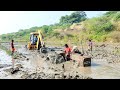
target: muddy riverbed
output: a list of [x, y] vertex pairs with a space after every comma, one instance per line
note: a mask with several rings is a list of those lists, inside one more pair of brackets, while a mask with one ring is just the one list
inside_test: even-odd
[[[12, 69], [11, 68], [12, 63], [11, 60], [12, 60], [11, 56], [7, 55], [6, 51], [0, 50], [0, 79], [119, 79], [120, 77], [120, 60], [119, 49], [119, 45], [99, 45], [95, 47], [94, 48], [93, 52], [88, 54], [87, 52], [84, 54], [87, 54], [91, 56], [92, 58], [92, 66], [90, 67], [76, 67], [72, 61], [62, 62], [64, 63], [58, 64], [52, 64], [41, 57], [40, 52], [39, 54], [37, 50], [28, 51], [24, 46], [26, 45], [20, 45], [17, 49], [17, 58], [15, 58], [15, 67], [16, 69], [14, 73], [11, 73]], [[6, 45], [7, 48], [9, 48], [9, 45]], [[65, 69], [62, 68], [63, 64]]]

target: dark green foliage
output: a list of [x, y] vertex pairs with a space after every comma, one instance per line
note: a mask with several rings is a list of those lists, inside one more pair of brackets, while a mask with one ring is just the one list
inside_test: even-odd
[[108, 17], [113, 15], [117, 13], [119, 11], [109, 11], [104, 14], [104, 15], [108, 16]]
[[77, 11], [75, 12], [70, 15], [62, 16], [60, 20], [60, 24], [69, 24], [67, 23], [71, 24], [80, 22], [86, 20], [86, 16], [87, 16], [85, 12], [81, 11]]

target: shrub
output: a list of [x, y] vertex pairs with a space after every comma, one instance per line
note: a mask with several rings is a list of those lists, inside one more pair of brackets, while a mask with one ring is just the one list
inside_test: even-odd
[[120, 42], [120, 32], [119, 31], [115, 31], [111, 33], [110, 32], [109, 37], [113, 39], [114, 42]]

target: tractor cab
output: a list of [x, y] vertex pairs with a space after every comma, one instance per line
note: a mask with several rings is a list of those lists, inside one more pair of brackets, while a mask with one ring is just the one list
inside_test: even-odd
[[30, 41], [31, 45], [36, 45], [37, 43], [38, 38], [39, 34], [38, 32], [33, 32], [31, 33], [30, 34]]
[[43, 36], [41, 32], [39, 30], [38, 32], [34, 32], [30, 33], [30, 42], [28, 44], [28, 46], [27, 46], [29, 50], [34, 49], [38, 49], [39, 50], [42, 46], [43, 40]]

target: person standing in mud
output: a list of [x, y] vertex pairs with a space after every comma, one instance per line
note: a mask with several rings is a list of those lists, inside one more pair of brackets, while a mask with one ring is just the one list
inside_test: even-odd
[[37, 43], [38, 37], [36, 35], [34, 42], [35, 40], [35, 46]]
[[14, 42], [14, 40], [12, 40], [11, 43], [11, 50], [12, 54], [11, 52], [12, 58], [12, 68], [14, 68], [14, 60], [13, 56], [15, 51]]
[[88, 46], [88, 50], [91, 51], [92, 51], [93, 47], [92, 39], [91, 41], [89, 38]]
[[64, 48], [65, 56], [65, 60], [68, 60], [66, 61], [70, 60], [71, 49], [66, 43], [65, 45], [65, 50]]

